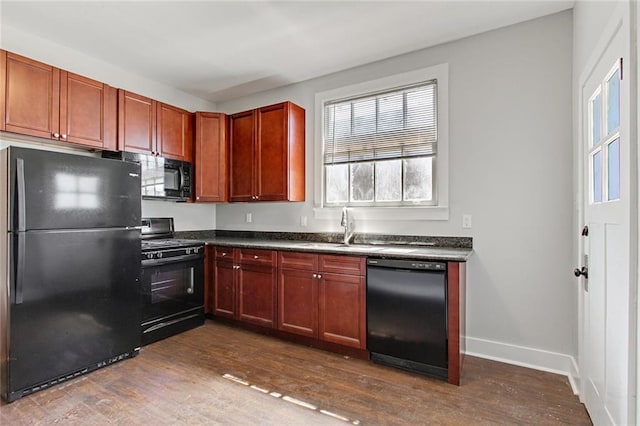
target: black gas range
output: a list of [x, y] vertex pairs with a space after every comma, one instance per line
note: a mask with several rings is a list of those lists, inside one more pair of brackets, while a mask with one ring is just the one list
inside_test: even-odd
[[145, 345], [175, 334], [204, 324], [204, 242], [174, 238], [174, 224], [172, 218], [142, 218], [142, 289], [143, 299], [142, 322], [142, 344]]

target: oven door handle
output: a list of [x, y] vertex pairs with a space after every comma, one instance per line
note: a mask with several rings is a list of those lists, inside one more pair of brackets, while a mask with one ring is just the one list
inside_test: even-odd
[[143, 259], [141, 263], [143, 267], [156, 266], [169, 264], [190, 261], [195, 261], [200, 260], [204, 258], [204, 254], [195, 254], [191, 255], [186, 255], [173, 257], [162, 259], [163, 258], [157, 259]]

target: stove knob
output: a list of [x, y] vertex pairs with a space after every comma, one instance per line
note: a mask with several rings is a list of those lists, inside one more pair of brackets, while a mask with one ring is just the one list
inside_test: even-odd
[[153, 257], [153, 253], [147, 253], [146, 255], [147, 259], [152, 259]]
[[162, 258], [163, 256], [162, 252], [158, 252], [157, 255], [158, 258]]
[[187, 255], [191, 254], [191, 248], [186, 248], [186, 253]]
[[194, 249], [194, 253], [198, 253], [200, 248], [201, 247], [195, 247]]

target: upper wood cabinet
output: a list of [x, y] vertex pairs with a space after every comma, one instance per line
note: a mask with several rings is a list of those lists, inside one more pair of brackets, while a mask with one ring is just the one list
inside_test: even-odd
[[230, 201], [305, 201], [305, 113], [304, 109], [290, 102], [285, 102], [235, 114], [230, 116]]
[[195, 202], [224, 202], [228, 200], [228, 173], [227, 169], [228, 145], [227, 132], [228, 120], [225, 114], [219, 113], [197, 112], [195, 120], [196, 124], [195, 137]]
[[158, 103], [157, 112], [157, 150], [165, 157], [186, 161], [192, 161], [193, 141], [193, 114], [183, 109], [162, 103]]
[[116, 146], [116, 89], [98, 81], [75, 74], [5, 51], [0, 51], [0, 113], [2, 117], [0, 130], [72, 143], [97, 148], [114, 150]]
[[157, 102], [152, 99], [123, 90], [118, 90], [118, 150], [142, 153], [155, 155], [157, 153], [156, 144], [156, 114]]
[[118, 90], [118, 150], [163, 156], [168, 158], [185, 161], [192, 161], [193, 125], [192, 126], [193, 115], [187, 111], [125, 90]]

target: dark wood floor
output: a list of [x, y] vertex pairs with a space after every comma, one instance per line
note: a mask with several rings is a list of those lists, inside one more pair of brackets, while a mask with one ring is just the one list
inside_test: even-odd
[[208, 321], [204, 326], [144, 347], [139, 356], [9, 404], [0, 404], [0, 425], [61, 423], [90, 425], [113, 424], [262, 424], [363, 424], [546, 424], [592, 424], [584, 408], [573, 394], [565, 377], [472, 357], [466, 357], [462, 386], [457, 387], [444, 382], [359, 360], [281, 341]]

